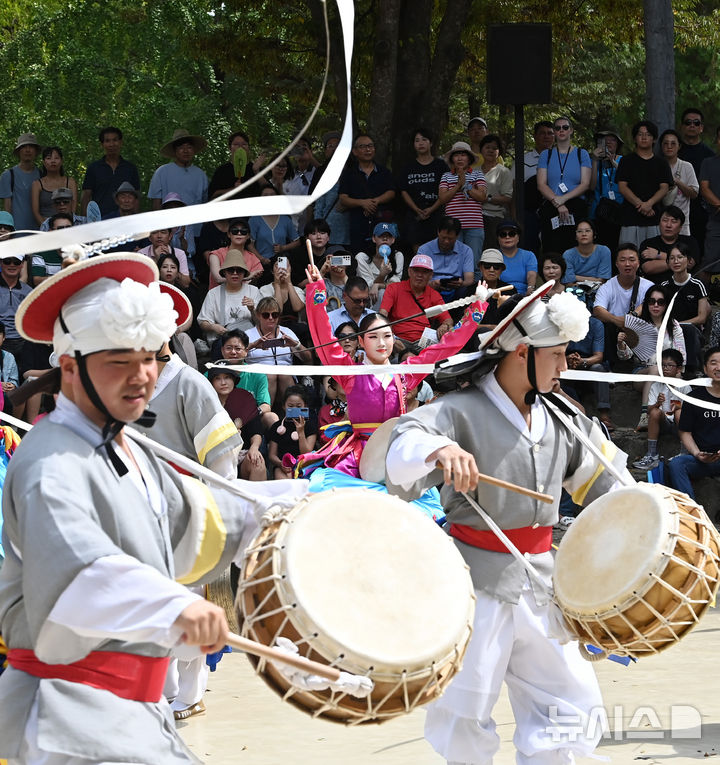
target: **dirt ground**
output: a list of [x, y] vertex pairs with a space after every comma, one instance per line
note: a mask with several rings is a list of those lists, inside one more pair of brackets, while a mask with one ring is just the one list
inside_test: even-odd
[[[216, 673], [212, 674], [205, 700], [208, 712], [178, 724], [183, 736], [196, 755], [211, 765], [388, 765], [436, 765], [444, 762], [423, 739], [424, 710], [420, 709], [407, 716], [380, 725], [351, 728], [307, 716], [275, 695], [255, 673], [245, 657], [236, 654], [225, 657]], [[716, 694], [720, 640], [720, 609], [710, 608], [699, 625], [678, 644], [659, 655], [625, 667], [607, 660], [595, 664], [611, 730], [596, 753], [622, 765], [641, 761], [656, 765], [686, 765], [720, 755], [720, 700]], [[503, 693], [494, 714], [502, 744], [494, 765], [509, 765], [515, 762], [512, 741], [514, 723], [507, 696]], [[598, 760], [584, 759], [581, 765], [587, 765]]]

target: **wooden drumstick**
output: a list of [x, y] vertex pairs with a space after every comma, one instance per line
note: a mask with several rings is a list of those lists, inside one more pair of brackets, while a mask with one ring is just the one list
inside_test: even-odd
[[[553, 504], [554, 498], [550, 495], [538, 492], [522, 486], [517, 485], [495, 477], [480, 473], [477, 480], [533, 498], [547, 504]], [[443, 464], [438, 461], [435, 466], [440, 469], [444, 469]]]
[[313, 253], [311, 243], [309, 239], [310, 238], [306, 239], [306, 244], [309, 260], [310, 266], [314, 268], [315, 267]]
[[250, 654], [289, 665], [308, 673], [319, 676], [336, 683], [340, 678], [340, 670], [311, 660], [301, 656], [289, 654], [283, 651], [243, 637], [230, 632], [225, 642], [232, 647]]

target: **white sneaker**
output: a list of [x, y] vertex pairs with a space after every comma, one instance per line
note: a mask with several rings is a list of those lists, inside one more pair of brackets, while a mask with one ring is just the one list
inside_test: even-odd
[[638, 432], [644, 432], [648, 430], [648, 417], [647, 412], [642, 412], [636, 430]]

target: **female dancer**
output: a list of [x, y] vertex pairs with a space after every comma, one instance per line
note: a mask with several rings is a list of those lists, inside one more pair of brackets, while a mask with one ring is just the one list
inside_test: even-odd
[[[348, 404], [347, 411], [352, 431], [349, 436], [347, 430], [339, 434], [320, 450], [300, 456], [295, 473], [307, 475], [322, 464], [353, 476], [359, 476], [359, 460], [366, 441], [381, 423], [406, 412], [406, 393], [419, 384], [427, 374], [369, 374], [365, 375], [333, 375], [346, 394]], [[308, 321], [317, 352], [323, 364], [351, 366], [355, 363], [333, 336], [325, 307], [326, 293], [324, 283], [316, 266], [307, 268], [306, 306]], [[475, 332], [488, 304], [477, 301], [467, 309], [461, 326], [443, 336], [441, 342], [427, 347], [419, 355], [406, 360], [410, 364], [430, 363], [449, 357], [460, 350]], [[368, 364], [387, 365], [393, 350], [393, 332], [382, 315], [372, 314], [361, 321], [359, 342]]]

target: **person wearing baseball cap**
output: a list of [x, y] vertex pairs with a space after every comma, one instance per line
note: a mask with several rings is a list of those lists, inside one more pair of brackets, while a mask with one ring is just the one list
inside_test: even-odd
[[18, 138], [13, 152], [18, 159], [18, 164], [4, 171], [0, 177], [0, 198], [4, 203], [5, 210], [13, 215], [16, 230], [36, 230], [38, 226], [33, 213], [32, 206], [31, 190], [33, 182], [41, 177], [36, 162], [41, 148], [34, 133], [23, 133]]
[[[513, 704], [518, 762], [569, 763], [593, 753], [603, 731], [588, 724], [593, 711], [603, 705], [593, 666], [582, 657], [577, 640], [567, 633], [562, 641], [554, 628], [551, 582], [554, 560], [551, 550], [553, 525], [558, 522], [559, 498], [564, 487], [579, 504], [586, 504], [614, 488], [615, 476], [599, 465], [580, 437], [592, 442], [631, 484], [625, 465], [627, 456], [605, 438], [598, 425], [551, 393], [567, 366], [565, 350], [569, 341], [582, 339], [587, 332], [589, 315], [584, 305], [572, 295], [560, 294], [542, 302], [554, 282], [548, 282], [528, 297], [511, 299], [503, 305], [496, 329], [484, 335], [475, 369], [468, 369], [467, 358], [446, 364], [472, 374], [471, 383], [401, 417], [393, 430], [386, 459], [386, 484], [390, 492], [410, 502], [430, 487], [443, 483], [441, 498], [448, 517], [445, 527], [469, 566], [477, 600], [472, 635], [462, 667], [442, 697], [427, 708], [424, 736], [438, 753], [449, 762], [490, 763], [500, 744], [492, 714], [503, 682], [508, 683]], [[480, 480], [482, 473], [553, 496], [551, 505]], [[494, 533], [476, 505], [496, 523], [538, 574], [530, 579], [525, 568]], [[552, 710], [573, 710], [573, 734], [553, 736]], [[572, 414], [572, 430], [565, 425]]]
[[79, 225], [87, 222], [87, 217], [75, 214], [72, 210], [73, 195], [71, 189], [64, 187], [53, 190], [51, 195], [51, 199], [54, 211], [53, 215], [45, 219], [40, 226], [40, 231], [47, 231], [51, 230], [51, 222], [54, 216], [60, 213], [72, 216], [73, 225]]
[[374, 226], [372, 237], [372, 246], [363, 251], [357, 253], [356, 258], [357, 275], [362, 277], [369, 284], [373, 310], [378, 309], [387, 284], [401, 281], [404, 263], [404, 255], [394, 246], [399, 234], [396, 223], [380, 222]]
[[147, 407], [157, 379], [156, 354], [176, 330], [178, 317], [173, 298], [161, 292], [152, 260], [129, 252], [79, 260], [41, 284], [19, 305], [17, 327], [27, 341], [52, 344], [59, 365], [53, 375], [60, 389], [55, 410], [34, 426], [14, 452], [4, 485], [4, 537], [6, 558], [0, 573], [0, 630], [8, 648], [8, 666], [0, 678], [0, 705], [13, 713], [0, 715], [0, 756], [15, 762], [144, 762], [184, 765], [198, 761], [179, 737], [163, 690], [170, 654], [182, 643], [184, 660], [223, 648], [228, 632], [225, 611], [182, 586], [207, 582], [219, 577], [239, 553], [243, 534], [252, 534], [256, 516], [275, 504], [292, 506], [307, 494], [307, 482], [252, 482], [252, 500], [182, 475], [124, 433], [126, 423], [151, 420]]

